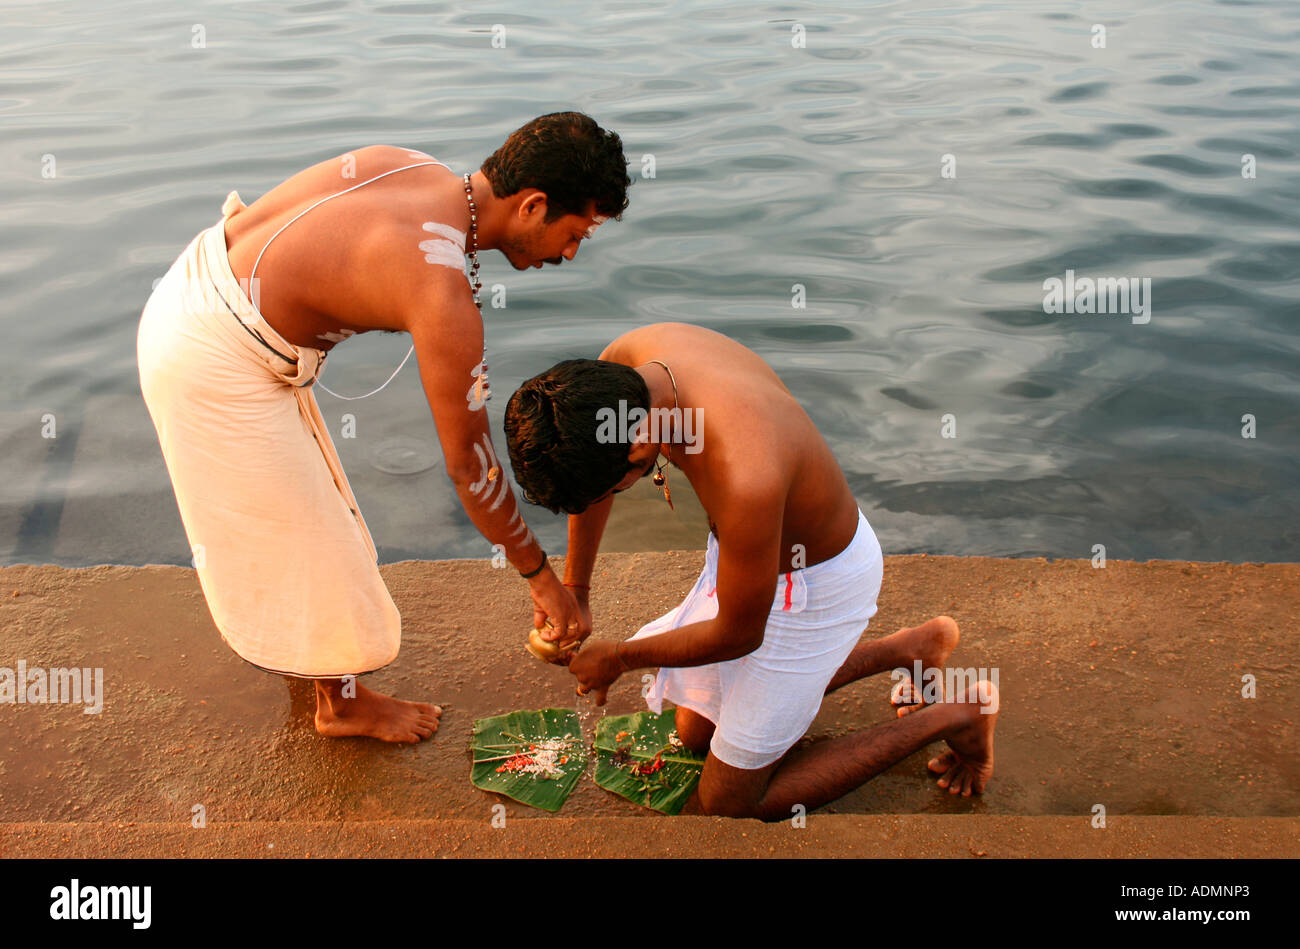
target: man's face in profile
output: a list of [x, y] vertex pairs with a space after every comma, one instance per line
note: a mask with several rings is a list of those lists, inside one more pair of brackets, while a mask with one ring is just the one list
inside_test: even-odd
[[601, 502], [612, 495], [625, 491], [638, 481], [649, 475], [655, 467], [656, 456], [652, 456], [647, 461], [644, 468], [639, 471], [634, 468], [629, 471], [622, 480], [609, 491], [592, 501], [593, 505]]
[[548, 224], [545, 220], [545, 201], [536, 205], [529, 215], [534, 223], [520, 222], [519, 230], [502, 238], [501, 250], [513, 267], [518, 270], [540, 267], [544, 264], [560, 265], [564, 260], [574, 260], [581, 241], [590, 235], [603, 219], [598, 217], [591, 202], [586, 215], [566, 214]]

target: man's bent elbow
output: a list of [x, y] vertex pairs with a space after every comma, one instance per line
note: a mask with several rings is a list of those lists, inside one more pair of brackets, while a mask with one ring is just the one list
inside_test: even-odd
[[447, 461], [446, 472], [458, 494], [468, 491], [474, 494], [474, 489], [487, 480], [490, 473], [482, 470], [482, 465], [475, 459], [465, 462]]
[[727, 654], [725, 661], [744, 657], [760, 648], [764, 641], [765, 623], [750, 622], [741, 624], [731, 624], [728, 632], [727, 641], [724, 648]]

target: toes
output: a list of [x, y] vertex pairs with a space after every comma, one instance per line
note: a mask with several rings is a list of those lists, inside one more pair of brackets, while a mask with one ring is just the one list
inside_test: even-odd
[[900, 718], [926, 707], [926, 703], [919, 700], [911, 704], [907, 704], [901, 705], [896, 708], [896, 715]]
[[894, 706], [905, 706], [915, 704], [918, 700], [917, 692], [913, 682], [909, 677], [898, 682], [891, 691], [890, 698], [890, 704]]

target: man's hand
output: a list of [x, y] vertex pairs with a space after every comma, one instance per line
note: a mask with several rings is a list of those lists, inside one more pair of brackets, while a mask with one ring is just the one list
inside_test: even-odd
[[548, 567], [530, 581], [530, 594], [534, 603], [534, 627], [540, 631], [545, 639], [564, 647], [584, 639], [591, 634], [590, 612], [581, 608], [569, 589], [563, 586], [553, 572]]
[[577, 677], [579, 682], [578, 692], [583, 695], [593, 693], [592, 698], [597, 706], [605, 704], [608, 689], [621, 675], [626, 670], [618, 654], [618, 644], [602, 640], [598, 640], [587, 644], [573, 657], [569, 664], [569, 671]]
[[[594, 625], [590, 608], [587, 590], [572, 590], [579, 609], [579, 619], [580, 641], [586, 639], [594, 629]], [[566, 584], [566, 589], [571, 589]]]

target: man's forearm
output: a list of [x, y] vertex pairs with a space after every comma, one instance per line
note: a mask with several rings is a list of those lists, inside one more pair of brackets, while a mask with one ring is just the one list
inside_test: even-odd
[[591, 505], [582, 514], [570, 516], [568, 524], [568, 549], [565, 561], [565, 583], [589, 586], [600, 543], [614, 500], [612, 495], [601, 502]]
[[423, 319], [416, 313], [406, 322], [418, 354], [421, 377], [440, 440], [447, 474], [467, 515], [478, 531], [521, 572], [531, 572], [541, 561], [541, 549], [521, 514], [512, 485], [493, 444], [484, 406], [490, 396], [486, 362], [479, 360], [482, 352], [482, 321], [468, 294], [462, 277], [458, 284], [448, 289], [451, 301], [440, 319]]
[[504, 473], [500, 471], [496, 479], [481, 479], [475, 482], [457, 481], [455, 485], [461, 504], [474, 525], [493, 547], [501, 549], [509, 562], [522, 574], [533, 570], [541, 563], [542, 553], [540, 546], [524, 521], [513, 491]]
[[651, 667], [687, 667], [704, 665], [739, 658], [752, 652], [762, 644], [762, 631], [756, 637], [738, 635], [735, 631], [713, 619], [684, 626], [656, 635], [620, 643], [617, 648], [622, 663], [629, 670]]

